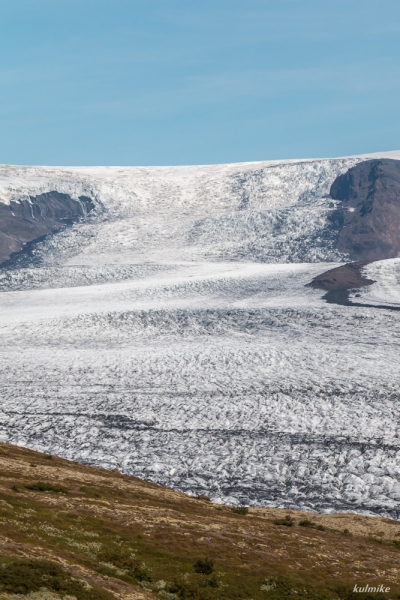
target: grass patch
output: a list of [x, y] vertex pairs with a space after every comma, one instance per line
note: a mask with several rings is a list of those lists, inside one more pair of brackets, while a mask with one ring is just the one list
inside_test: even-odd
[[44, 482], [39, 481], [31, 484], [27, 484], [23, 487], [31, 491], [44, 492], [49, 492], [62, 493], [67, 494], [68, 490], [62, 486]]
[[101, 496], [101, 494], [96, 491], [89, 488], [85, 486], [83, 486], [79, 488], [79, 490], [89, 497], [94, 498], [100, 498]]
[[194, 497], [198, 500], [201, 500], [209, 502], [211, 502], [211, 500], [209, 496], [205, 495], [201, 494], [203, 495], [196, 496]]
[[0, 570], [0, 588], [1, 592], [9, 594], [21, 594], [25, 595], [34, 592], [39, 592], [43, 587], [62, 596], [68, 595], [73, 596], [78, 600], [115, 600], [113, 595], [103, 590], [89, 586], [86, 582], [72, 577], [62, 569], [57, 564], [45, 561], [25, 561], [21, 560], [5, 564]]

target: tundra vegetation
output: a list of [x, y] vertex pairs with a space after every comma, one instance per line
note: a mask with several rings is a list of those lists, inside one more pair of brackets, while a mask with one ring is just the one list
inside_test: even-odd
[[125, 600], [157, 598], [167, 600], [285, 600], [292, 598], [299, 600], [346, 600], [360, 597], [353, 590], [355, 584], [390, 587], [390, 594], [363, 594], [363, 598], [400, 598], [400, 524], [388, 519], [346, 514], [327, 515], [266, 508], [231, 507], [213, 504], [208, 498], [195, 498], [112, 471], [82, 465], [0, 443], [0, 600]]

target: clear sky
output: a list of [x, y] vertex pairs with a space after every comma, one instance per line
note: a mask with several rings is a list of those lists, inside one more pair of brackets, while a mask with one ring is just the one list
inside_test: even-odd
[[154, 165], [215, 163], [303, 157], [322, 157], [400, 149], [400, 0], [0, 0], [0, 163], [64, 165]]

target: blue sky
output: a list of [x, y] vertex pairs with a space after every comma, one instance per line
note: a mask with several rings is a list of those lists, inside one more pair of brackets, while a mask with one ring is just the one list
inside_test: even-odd
[[304, 157], [334, 156], [400, 149], [400, 0], [147, 0], [0, 0], [0, 163], [64, 165], [154, 165], [215, 163]]

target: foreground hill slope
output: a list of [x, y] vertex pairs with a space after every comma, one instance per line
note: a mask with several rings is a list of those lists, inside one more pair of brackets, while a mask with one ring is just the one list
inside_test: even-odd
[[[119, 473], [80, 465], [61, 459], [0, 443], [0, 597], [5, 600], [15, 599], [12, 593], [19, 592], [18, 600], [56, 600], [60, 596], [71, 595], [80, 600], [143, 600], [155, 597], [167, 600], [237, 600], [260, 599], [284, 600], [288, 598], [325, 600], [357, 598], [353, 585], [383, 586], [391, 591], [383, 595], [388, 599], [400, 598], [400, 526], [396, 521], [345, 514], [321, 515], [271, 509], [251, 509], [247, 512], [211, 503], [205, 498], [193, 498]], [[371, 599], [383, 596], [372, 594], [364, 596]]]

